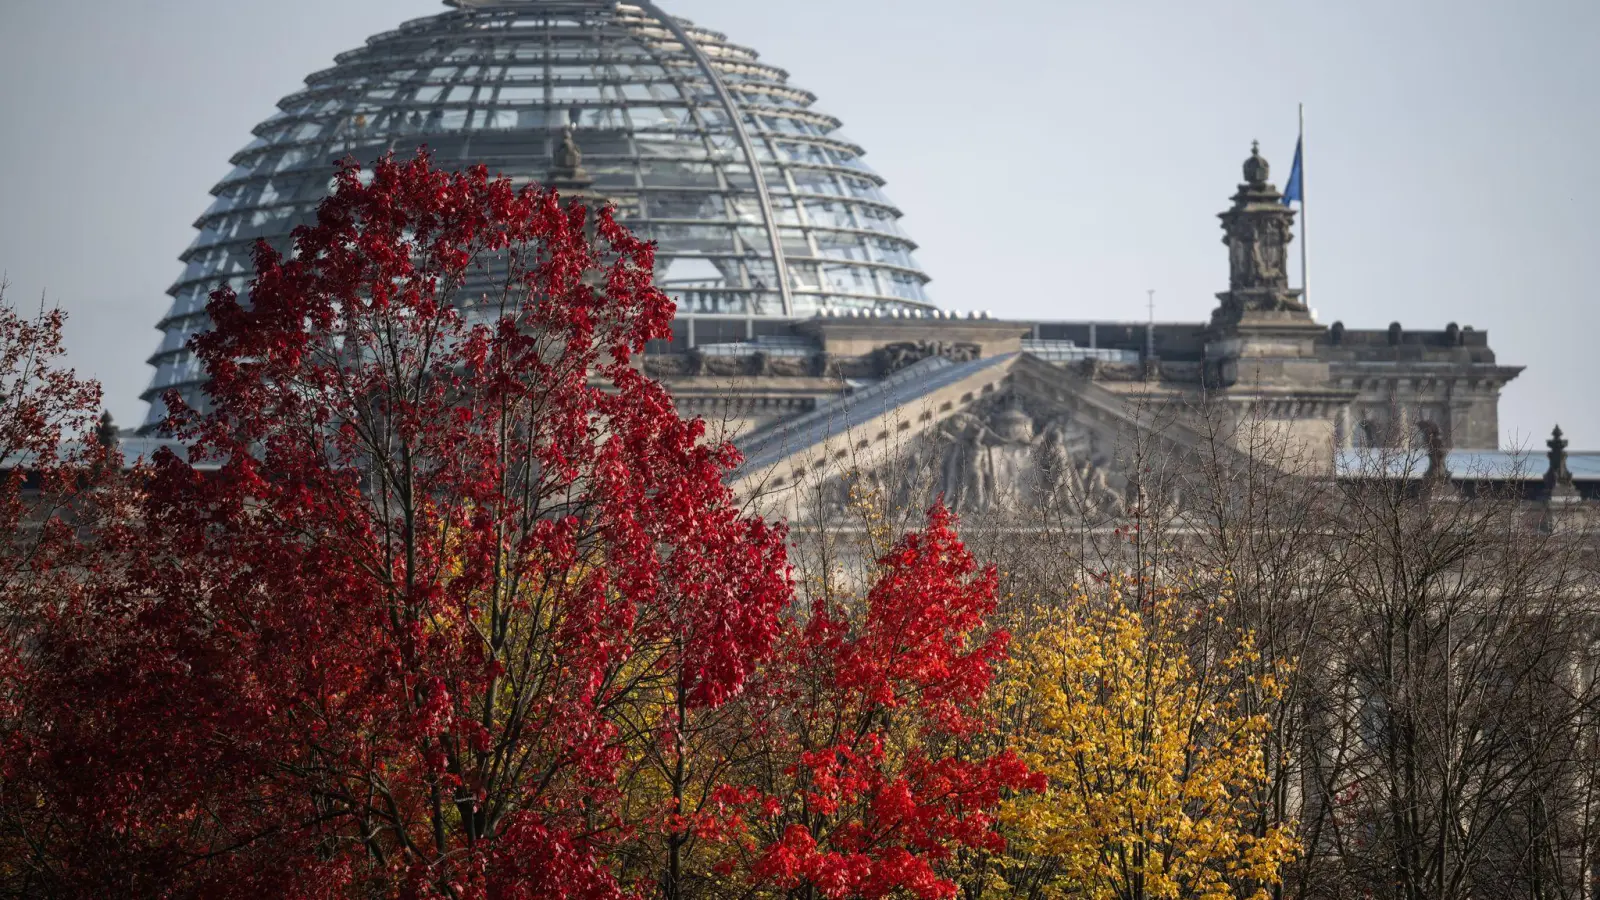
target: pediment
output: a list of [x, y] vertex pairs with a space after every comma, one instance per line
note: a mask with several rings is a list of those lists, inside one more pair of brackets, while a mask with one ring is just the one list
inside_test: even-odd
[[1067, 502], [1087, 513], [1107, 517], [1120, 516], [1139, 495], [1138, 479], [1130, 469], [1130, 446], [1155, 441], [1182, 452], [1193, 437], [1183, 429], [1163, 428], [1161, 435], [1147, 434], [1129, 400], [1063, 368], [1021, 353], [970, 361], [929, 360], [916, 364], [881, 386], [838, 401], [810, 415], [738, 442], [748, 460], [732, 479], [737, 492], [792, 520], [815, 519], [848, 504], [853, 492], [871, 490], [896, 507], [924, 507], [938, 497], [967, 517], [1014, 513], [1054, 502]]

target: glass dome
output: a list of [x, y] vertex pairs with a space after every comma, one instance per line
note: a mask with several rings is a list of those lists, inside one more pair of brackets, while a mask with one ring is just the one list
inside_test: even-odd
[[165, 415], [159, 396], [170, 387], [195, 393], [201, 375], [184, 343], [206, 324], [207, 293], [226, 279], [242, 292], [250, 271], [250, 247], [260, 237], [282, 246], [292, 228], [308, 218], [329, 186], [333, 161], [348, 155], [367, 162], [390, 150], [406, 155], [425, 143], [441, 166], [480, 164], [520, 182], [544, 181], [569, 127], [596, 192], [616, 203], [622, 222], [658, 244], [658, 281], [679, 305], [680, 334], [693, 346], [697, 319], [703, 335], [757, 332], [756, 320], [808, 317], [824, 309], [927, 309], [922, 274], [879, 177], [862, 162], [862, 149], [838, 135], [839, 121], [812, 108], [815, 96], [788, 83], [788, 75], [720, 34], [665, 15], [654, 3], [599, 0], [446, 0], [451, 9], [374, 36], [278, 103], [279, 111], [254, 129], [255, 139], [231, 159], [235, 167], [213, 190], [216, 199], [196, 224], [200, 234], [180, 258], [186, 267], [170, 291], [175, 302], [159, 324], [165, 336], [151, 362], [158, 371], [144, 398], [152, 402], [147, 426]]

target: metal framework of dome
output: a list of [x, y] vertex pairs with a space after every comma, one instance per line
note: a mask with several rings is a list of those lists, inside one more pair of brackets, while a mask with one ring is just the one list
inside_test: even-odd
[[212, 191], [216, 199], [195, 224], [200, 234], [181, 257], [186, 267], [169, 292], [175, 300], [159, 324], [165, 335], [153, 358], [156, 374], [144, 397], [152, 402], [147, 426], [165, 415], [159, 396], [169, 388], [196, 392], [202, 377], [185, 343], [206, 325], [207, 294], [223, 280], [244, 291], [256, 238], [283, 245], [293, 227], [308, 219], [328, 188], [332, 161], [347, 155], [369, 161], [390, 150], [403, 154], [425, 144], [441, 165], [483, 164], [519, 182], [545, 181], [569, 130], [595, 191], [616, 204], [621, 221], [658, 244], [658, 281], [679, 305], [680, 334], [693, 346], [697, 320], [704, 340], [754, 336], [761, 320], [799, 318], [830, 310], [910, 311], [929, 308], [912, 243], [898, 227], [899, 212], [880, 191], [884, 181], [862, 162], [862, 149], [838, 135], [839, 121], [812, 108], [815, 96], [788, 83], [788, 74], [718, 33], [669, 16], [652, 2], [596, 0], [445, 0], [452, 9], [373, 36], [278, 103], [279, 111], [254, 129], [255, 139], [231, 159], [235, 167]]

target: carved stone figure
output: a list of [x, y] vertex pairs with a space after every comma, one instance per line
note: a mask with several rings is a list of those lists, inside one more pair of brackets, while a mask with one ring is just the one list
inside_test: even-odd
[[977, 359], [981, 353], [981, 346], [971, 343], [922, 340], [924, 341], [893, 343], [878, 349], [875, 354], [880, 375], [886, 376], [930, 357], [941, 356], [956, 362], [964, 362]]
[[980, 419], [967, 413], [951, 419], [957, 430], [943, 459], [941, 487], [947, 503], [957, 512], [985, 510], [992, 502], [995, 482], [994, 461], [988, 450], [992, 433]]
[[1425, 476], [1431, 480], [1444, 480], [1449, 478], [1450, 474], [1446, 461], [1448, 452], [1442, 430], [1438, 424], [1432, 421], [1422, 420], [1417, 426], [1423, 435], [1428, 456], [1428, 468]]
[[[927, 471], [934, 477], [926, 487], [943, 496], [950, 507], [960, 513], [1015, 512], [1037, 507], [1042, 503], [1064, 502], [1091, 511], [1114, 514], [1122, 509], [1122, 498], [1093, 457], [1093, 439], [1087, 430], [1067, 419], [1036, 420], [1014, 394], [970, 412], [957, 413], [913, 451], [912, 469]], [[908, 496], [902, 491], [902, 502], [922, 503], [931, 498]]]
[[1141, 365], [1116, 362], [1095, 361], [1092, 377], [1096, 380], [1110, 382], [1136, 382], [1144, 380], [1143, 371]]
[[1062, 489], [1070, 484], [1076, 473], [1076, 465], [1063, 428], [1053, 425], [1045, 428], [1035, 448], [1034, 459], [1040, 475], [1040, 484], [1049, 495], [1059, 495]]
[[1252, 270], [1249, 274], [1256, 287], [1286, 286], [1286, 274], [1284, 268], [1284, 235], [1280, 234], [1275, 221], [1258, 220], [1250, 224], [1250, 249]]
[[864, 355], [847, 357], [831, 356], [826, 358], [821, 374], [827, 377], [846, 378], [870, 378], [878, 374], [880, 367], [876, 357]]
[[1064, 421], [1055, 421], [1047, 424], [1041, 432], [1035, 447], [1034, 457], [1038, 475], [1039, 499], [1047, 503], [1064, 503], [1083, 512], [1105, 514], [1120, 514], [1124, 507], [1121, 494], [1111, 487], [1105, 470], [1093, 462], [1092, 443], [1087, 432]]
[[1230, 267], [1230, 286], [1246, 287], [1252, 279], [1249, 245], [1245, 241], [1233, 239], [1226, 240], [1229, 249]]
[[691, 374], [729, 377], [749, 374], [751, 366], [749, 359], [745, 357], [719, 356], [704, 354], [692, 349], [689, 354], [692, 360], [698, 361]]
[[[1027, 515], [1042, 509], [1061, 508], [1095, 519], [1126, 516], [1132, 513], [1128, 500], [1130, 489], [1137, 493], [1124, 472], [1106, 465], [1094, 433], [1067, 414], [1040, 416], [1010, 391], [954, 413], [937, 427], [877, 458], [860, 457], [824, 484], [813, 508], [824, 519], [847, 509], [853, 489], [874, 489], [896, 508], [923, 508], [940, 495], [953, 510], [965, 515]], [[1160, 514], [1176, 513], [1175, 498], [1162, 496]], [[1141, 501], [1142, 515], [1158, 514], [1147, 501]]]
[[561, 140], [554, 153], [552, 171], [562, 177], [569, 179], [586, 178], [588, 173], [583, 169], [583, 159], [581, 150], [576, 141], [574, 124], [568, 123], [563, 130]]
[[1230, 252], [1230, 287], [1235, 290], [1287, 289], [1287, 246], [1292, 238], [1286, 216], [1293, 213], [1281, 208], [1253, 204], [1249, 207], [1237, 207], [1227, 214], [1225, 243]]

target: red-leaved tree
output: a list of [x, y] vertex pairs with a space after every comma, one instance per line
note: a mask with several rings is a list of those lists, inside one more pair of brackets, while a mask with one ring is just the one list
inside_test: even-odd
[[67, 316], [59, 309], [42, 308], [34, 315], [23, 315], [5, 296], [6, 285], [0, 281], [0, 536], [4, 537], [0, 559], [0, 593], [7, 601], [0, 608], [0, 623], [28, 610], [27, 597], [36, 594], [39, 576], [60, 564], [59, 553], [70, 544], [63, 530], [72, 499], [86, 486], [86, 478], [102, 466], [107, 447], [92, 434], [101, 394], [98, 383], [80, 378], [66, 365], [62, 332]]
[[872, 900], [895, 895], [944, 900], [957, 894], [952, 862], [961, 850], [995, 854], [1005, 848], [992, 816], [1004, 793], [1039, 786], [1014, 753], [985, 751], [985, 698], [1008, 637], [985, 626], [995, 605], [996, 572], [978, 564], [957, 537], [953, 515], [942, 504], [930, 510], [924, 528], [903, 534], [867, 573], [863, 594], [820, 588], [805, 595], [786, 625], [780, 650], [739, 699], [721, 709], [690, 713], [654, 750], [655, 780], [675, 800], [666, 807], [678, 813], [642, 839], [652, 843], [648, 873], [666, 898], [774, 896]]
[[669, 396], [635, 364], [647, 341], [668, 337], [673, 304], [652, 284], [652, 250], [610, 218], [474, 171], [442, 173], [424, 157], [342, 169], [314, 224], [296, 231], [292, 257], [259, 245], [248, 303], [221, 288], [208, 307], [216, 328], [191, 342], [211, 381], [202, 411], [169, 395], [169, 427], [188, 450], [162, 453], [114, 490], [70, 585], [40, 602], [8, 683], [18, 726], [3, 747], [10, 821], [0, 873], [23, 894], [59, 896], [470, 897], [608, 900], [628, 894], [949, 898], [953, 852], [999, 849], [991, 811], [1029, 776], [1015, 757], [972, 752], [981, 703], [1006, 637], [985, 631], [996, 579], [963, 548], [943, 507], [875, 564], [863, 596], [795, 596], [781, 528], [738, 509], [722, 479], [738, 454], [675, 412]]
[[646, 341], [667, 337], [673, 304], [652, 285], [652, 248], [600, 213], [472, 172], [439, 172], [425, 157], [342, 169], [314, 224], [296, 231], [292, 257], [260, 245], [248, 303], [222, 288], [208, 305], [215, 329], [192, 342], [210, 380], [208, 408], [191, 412], [173, 395], [171, 429], [192, 447], [187, 460], [165, 452], [145, 471], [138, 513], [99, 537], [114, 566], [45, 636], [31, 703], [51, 710], [50, 738], [28, 762], [40, 801], [58, 812], [54, 841], [34, 851], [55, 892], [131, 896], [348, 896], [606, 898], [620, 893], [606, 854], [624, 833], [615, 774], [626, 754], [625, 711], [668, 685], [689, 711], [726, 704], [772, 651], [791, 592], [781, 530], [735, 509], [721, 478], [736, 454], [675, 413], [668, 395], [635, 365]]
[[995, 608], [997, 577], [993, 567], [980, 567], [956, 535], [953, 515], [942, 504], [930, 510], [925, 528], [903, 535], [877, 564], [860, 608], [852, 611], [826, 593], [811, 598], [810, 616], [782, 658], [784, 685], [770, 714], [782, 726], [773, 732], [791, 756], [761, 788], [766, 839], [754, 860], [750, 874], [757, 883], [835, 900], [908, 894], [923, 900], [954, 898], [958, 886], [939, 869], [960, 849], [999, 852], [1005, 848], [992, 815], [1004, 792], [1038, 787], [1038, 781], [1012, 752], [972, 752], [973, 741], [987, 725], [982, 704], [1008, 640], [1004, 631], [985, 631], [985, 619]]
[[66, 316], [58, 309], [42, 309], [28, 316], [7, 302], [0, 282], [0, 896], [32, 892], [39, 883], [28, 863], [31, 845], [50, 839], [53, 816], [27, 778], [28, 768], [50, 725], [49, 709], [32, 701], [32, 678], [39, 636], [83, 583], [81, 572], [94, 561], [79, 538], [81, 527], [94, 521], [98, 503], [93, 499], [115, 467], [106, 465], [116, 453], [92, 431], [101, 390], [66, 366], [62, 330]]

